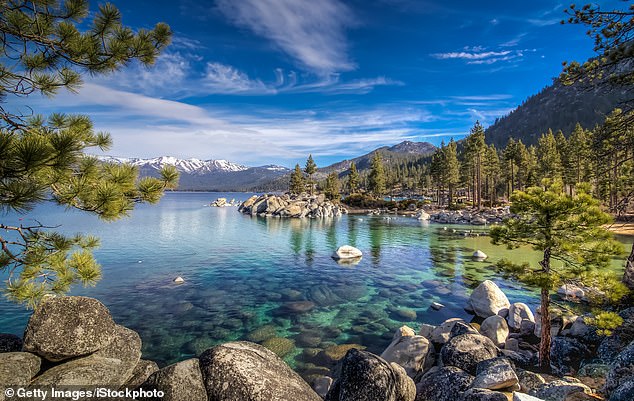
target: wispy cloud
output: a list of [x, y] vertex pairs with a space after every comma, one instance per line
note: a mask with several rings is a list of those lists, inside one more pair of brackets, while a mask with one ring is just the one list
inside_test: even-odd
[[227, 18], [235, 24], [249, 29], [258, 35], [269, 39], [281, 50], [297, 61], [301, 67], [321, 74], [355, 69], [355, 64], [350, 60], [347, 51], [346, 29], [354, 25], [351, 10], [339, 0], [322, 0], [318, 1], [306, 0], [216, 0], [217, 7]]
[[243, 109], [195, 106], [182, 102], [157, 98], [114, 89], [93, 83], [86, 83], [78, 94], [62, 93], [53, 102], [42, 97], [35, 105], [42, 113], [48, 110], [76, 112], [79, 107], [91, 114], [98, 128], [112, 132], [115, 147], [108, 153], [123, 156], [152, 156], [169, 154], [180, 157], [221, 158], [251, 165], [275, 162], [289, 165], [311, 153], [315, 156], [344, 156], [367, 151], [386, 144], [419, 138], [428, 132], [421, 130], [421, 125], [434, 121], [437, 117], [423, 107], [384, 105], [360, 108], [353, 106], [336, 109], [327, 108], [295, 111], [272, 108], [254, 111]]
[[207, 63], [205, 76], [202, 82], [205, 90], [214, 93], [225, 93], [262, 94], [275, 93], [274, 88], [268, 88], [262, 81], [250, 79], [246, 74], [238, 70], [234, 67], [215, 62]]
[[481, 46], [477, 46], [473, 47], [465, 47], [463, 51], [448, 52], [442, 53], [434, 53], [430, 55], [436, 59], [445, 60], [453, 59], [458, 60], [464, 60], [467, 64], [480, 65], [484, 64], [488, 65], [500, 62], [509, 61], [517, 61], [521, 60], [526, 52], [533, 52], [537, 49], [499, 49], [491, 50]]

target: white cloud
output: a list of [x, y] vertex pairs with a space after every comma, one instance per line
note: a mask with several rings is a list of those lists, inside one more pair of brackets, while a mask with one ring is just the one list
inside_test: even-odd
[[89, 113], [95, 122], [96, 129], [108, 131], [113, 135], [114, 147], [107, 153], [119, 156], [140, 157], [171, 155], [180, 157], [221, 158], [249, 165], [276, 163], [289, 165], [311, 153], [315, 156], [346, 156], [367, 151], [383, 145], [417, 137], [421, 132], [420, 125], [435, 120], [435, 116], [421, 107], [379, 106], [375, 108], [352, 109], [332, 111], [316, 110], [305, 110], [296, 112], [274, 109], [252, 111], [244, 109], [205, 108], [177, 101], [162, 99], [110, 88], [93, 83], [86, 83], [78, 94], [62, 93], [53, 101], [43, 98], [30, 103], [41, 111], [76, 112], [81, 109]]
[[202, 82], [205, 90], [214, 93], [242, 93], [247, 94], [254, 93], [258, 94], [275, 93], [274, 89], [269, 87], [259, 80], [252, 80], [244, 73], [231, 66], [215, 62], [207, 63], [205, 76]]
[[[444, 60], [452, 59], [459, 60], [464, 60], [467, 64], [478, 65], [488, 65], [505, 61], [514, 62], [522, 60], [525, 52], [535, 52], [537, 49], [514, 49], [504, 50], [500, 49], [496, 50], [488, 50], [482, 46], [468, 47], [468, 46], [464, 48], [465, 51], [454, 52], [436, 53], [431, 54], [431, 56], [437, 59]], [[513, 47], [507, 43], [506, 46], [502, 45], [499, 47]], [[516, 40], [519, 41], [520, 37]]]
[[297, 61], [304, 68], [320, 74], [351, 70], [355, 68], [355, 64], [348, 57], [345, 30], [354, 24], [350, 9], [339, 0], [240, 0], [217, 0], [216, 4], [219, 10], [236, 25], [248, 28], [256, 34], [269, 39], [281, 50]]
[[511, 53], [510, 51], [501, 51], [499, 52], [489, 51], [487, 52], [456, 52], [440, 53], [432, 54], [433, 57], [440, 59], [455, 59], [478, 60], [485, 59], [494, 57], [505, 56]]

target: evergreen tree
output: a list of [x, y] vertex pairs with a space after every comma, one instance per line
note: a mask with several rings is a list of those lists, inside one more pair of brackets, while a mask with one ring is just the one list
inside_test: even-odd
[[291, 174], [289, 185], [289, 191], [291, 194], [298, 195], [304, 191], [305, 187], [305, 180], [301, 169], [298, 163]]
[[[612, 256], [621, 253], [621, 246], [604, 227], [612, 218], [601, 210], [599, 201], [593, 198], [582, 185], [573, 196], [564, 192], [562, 182], [544, 180], [543, 187], [530, 187], [526, 192], [516, 191], [511, 198], [511, 211], [516, 217], [508, 219], [500, 226], [493, 227], [490, 232], [493, 244], [504, 244], [511, 248], [528, 245], [544, 254], [538, 267], [531, 267], [527, 264], [520, 266], [508, 266], [510, 272], [523, 281], [538, 286], [541, 290], [541, 340], [539, 352], [540, 364], [544, 369], [549, 369], [550, 342], [551, 338], [549, 308], [551, 291], [567, 279], [585, 280], [588, 285], [596, 285], [601, 276], [596, 272], [596, 268], [602, 268], [608, 265]], [[627, 291], [621, 286], [610, 289], [613, 295], [617, 293], [622, 295]], [[616, 282], [612, 280], [611, 285], [616, 286]]]
[[576, 180], [576, 176], [572, 165], [573, 161], [573, 156], [571, 153], [571, 149], [568, 141], [561, 130], [558, 130], [555, 136], [556, 147], [560, 157], [561, 165], [561, 177], [565, 186], [572, 192], [572, 190]]
[[[163, 169], [160, 178], [139, 178], [136, 167], [101, 162], [85, 153], [88, 148], [108, 149], [112, 143], [109, 134], [94, 131], [92, 122], [87, 116], [55, 114], [45, 117], [36, 115], [27, 117], [12, 109], [6, 99], [26, 98], [35, 92], [51, 97], [61, 89], [78, 91], [81, 85], [81, 73], [97, 75], [118, 70], [133, 60], [149, 66], [169, 42], [171, 35], [168, 25], [158, 24], [154, 29], [135, 32], [122, 25], [119, 11], [110, 4], [100, 6], [90, 22], [82, 21], [89, 13], [88, 3], [82, 0], [58, 1], [0, 1], [0, 27], [3, 57], [0, 61], [0, 197], [0, 211], [29, 211], [39, 203], [48, 201], [89, 212], [105, 220], [114, 220], [128, 214], [137, 202], [157, 203], [165, 189], [177, 186], [178, 174], [173, 167]], [[46, 294], [63, 294], [77, 283], [92, 285], [101, 277], [101, 271], [91, 252], [98, 244], [98, 239], [85, 235], [65, 236], [41, 224], [12, 226], [0, 223], [3, 232], [0, 238], [0, 270], [7, 279], [5, 292], [10, 299], [33, 306]]]
[[340, 199], [339, 184], [339, 180], [336, 172], [332, 172], [327, 176], [326, 183], [324, 193], [329, 200], [334, 201], [338, 203]]
[[470, 135], [465, 138], [465, 152], [466, 160], [470, 167], [472, 180], [473, 196], [473, 202], [477, 205], [479, 210], [481, 206], [482, 159], [486, 150], [485, 135], [484, 129], [480, 123], [478, 120], [470, 130]]
[[501, 172], [500, 166], [500, 162], [497, 150], [492, 143], [490, 146], [486, 147], [485, 154], [482, 163], [482, 173], [485, 178], [485, 192], [489, 200], [489, 206], [492, 207], [497, 201], [497, 190], [498, 178]]
[[590, 146], [591, 138], [591, 133], [583, 129], [580, 124], [577, 124], [570, 136], [569, 141], [569, 151], [570, 157], [568, 169], [572, 170], [566, 174], [574, 176], [574, 184], [576, 185], [582, 182], [589, 182], [591, 170], [591, 150]]
[[460, 172], [460, 164], [457, 155], [457, 144], [452, 138], [448, 144], [442, 150], [442, 163], [441, 165], [443, 170], [442, 177], [444, 185], [448, 188], [449, 204], [453, 204], [453, 197], [457, 185], [460, 181], [459, 170]]
[[562, 162], [557, 147], [557, 142], [554, 135], [550, 129], [549, 129], [547, 133], [539, 138], [538, 143], [537, 153], [539, 161], [540, 178], [560, 179], [562, 175]]
[[379, 152], [375, 152], [371, 160], [371, 168], [370, 173], [368, 179], [369, 190], [377, 197], [381, 197], [385, 194], [386, 190], [386, 176], [381, 154]]
[[[599, 82], [608, 84], [618, 90], [631, 88], [634, 83], [634, 71], [631, 67], [634, 56], [633, 48], [634, 38], [634, 4], [623, 10], [610, 10], [597, 4], [588, 4], [580, 8], [572, 5], [564, 11], [571, 16], [561, 23], [579, 24], [588, 26], [587, 34], [594, 40], [594, 49], [599, 55], [583, 63], [574, 62], [566, 64], [560, 78], [566, 85], [574, 85], [591, 86]], [[628, 123], [634, 123], [634, 114], [629, 114], [634, 108], [634, 98], [630, 97], [623, 105]]]
[[348, 187], [350, 194], [355, 194], [359, 188], [360, 179], [358, 171], [354, 162], [351, 162], [350, 169], [349, 167], [348, 182]]
[[314, 192], [314, 183], [312, 177], [315, 172], [316, 172], [317, 168], [317, 167], [312, 157], [312, 154], [310, 154], [306, 162], [306, 163], [304, 171], [308, 176], [308, 184], [310, 188], [310, 190], [311, 196]]

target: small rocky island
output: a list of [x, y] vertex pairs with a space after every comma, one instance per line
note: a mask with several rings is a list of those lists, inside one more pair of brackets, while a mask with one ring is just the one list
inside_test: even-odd
[[[198, 356], [159, 369], [157, 363], [141, 358], [141, 338], [136, 332], [115, 323], [108, 309], [96, 299], [74, 296], [46, 297], [35, 310], [29, 321], [23, 338], [8, 334], [0, 334], [0, 387], [56, 388], [89, 389], [105, 387], [112, 391], [145, 391], [143, 399], [161, 399], [165, 401], [270, 401], [540, 401], [569, 401], [590, 400], [631, 401], [634, 397], [634, 307], [620, 311], [625, 323], [609, 336], [600, 336], [584, 317], [561, 311], [552, 313], [551, 375], [536, 371], [540, 328], [538, 314], [522, 303], [511, 303], [495, 283], [486, 280], [474, 290], [466, 306], [475, 316], [471, 323], [459, 318], [449, 319], [437, 326], [423, 324], [416, 330], [405, 325], [397, 330], [391, 343], [380, 356], [343, 344], [329, 373], [305, 381], [264, 344], [236, 341], [209, 348]], [[4, 393], [0, 391], [0, 401], [8, 400]]]
[[306, 217], [311, 218], [326, 218], [337, 217], [347, 213], [347, 209], [326, 199], [325, 194], [313, 195], [309, 195], [305, 194], [293, 196], [287, 194], [283, 195], [275, 195], [268, 194], [259, 196], [255, 195], [246, 200], [239, 206], [238, 211], [253, 216], [264, 216], [285, 217], [302, 218]]

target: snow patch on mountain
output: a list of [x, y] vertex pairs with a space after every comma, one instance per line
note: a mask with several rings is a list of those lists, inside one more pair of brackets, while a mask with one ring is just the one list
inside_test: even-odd
[[126, 163], [140, 167], [149, 167], [158, 170], [167, 165], [175, 166], [178, 171], [194, 175], [201, 175], [213, 172], [235, 172], [247, 170], [249, 167], [224, 160], [201, 160], [196, 158], [182, 159], [170, 156], [164, 156], [146, 159], [138, 158], [126, 158], [110, 156], [97, 156], [100, 160], [115, 163]]

